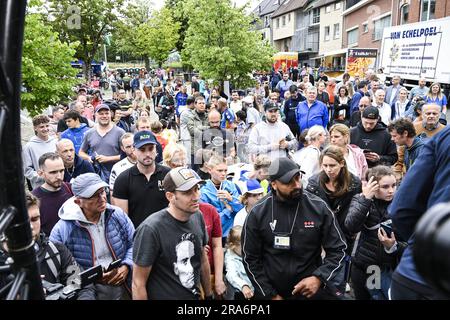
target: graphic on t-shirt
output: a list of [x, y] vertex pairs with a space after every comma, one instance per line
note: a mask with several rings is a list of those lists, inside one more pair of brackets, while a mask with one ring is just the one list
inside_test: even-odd
[[194, 270], [192, 265], [191, 260], [195, 253], [194, 246], [194, 235], [191, 233], [186, 233], [181, 236], [181, 238], [175, 248], [177, 260], [174, 264], [174, 273], [178, 276], [181, 283], [184, 287], [190, 290], [196, 291], [195, 284], [194, 274]]

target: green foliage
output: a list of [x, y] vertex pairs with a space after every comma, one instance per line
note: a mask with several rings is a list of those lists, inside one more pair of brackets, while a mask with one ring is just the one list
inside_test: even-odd
[[252, 84], [251, 73], [256, 70], [266, 70], [270, 67], [274, 49], [261, 38], [261, 34], [250, 27], [254, 17], [246, 15], [243, 8], [235, 8], [231, 6], [230, 0], [187, 0], [184, 4], [185, 13], [189, 18], [189, 24], [182, 53], [183, 60], [188, 62], [206, 78], [222, 82], [226, 80], [233, 82], [235, 86], [242, 87]]
[[82, 59], [85, 63], [85, 70], [84, 70], [86, 81], [90, 76], [89, 72], [92, 59], [94, 58], [106, 35], [111, 32], [113, 24], [118, 19], [117, 14], [122, 8], [124, 0], [49, 0], [49, 10], [52, 17], [52, 24], [55, 30], [60, 31], [60, 40], [71, 42], [79, 41], [80, 45], [77, 48], [76, 57]]
[[186, 10], [184, 10], [184, 6], [185, 0], [165, 0], [165, 7], [171, 10], [174, 20], [179, 23], [180, 27], [179, 32], [179, 38], [176, 43], [176, 48], [178, 52], [182, 51], [185, 39], [186, 32], [188, 28], [188, 24], [189, 20]]
[[60, 41], [57, 33], [53, 31], [51, 27], [44, 24], [42, 15], [38, 14], [27, 14], [26, 19], [23, 49], [22, 68], [22, 83], [26, 90], [21, 96], [23, 108], [27, 109], [29, 113], [33, 116], [40, 113], [50, 105], [55, 104], [73, 94], [72, 88], [77, 82], [76, 78], [77, 70], [71, 67], [70, 62], [74, 60], [74, 56], [78, 43], [67, 44]]
[[169, 9], [163, 8], [159, 11], [149, 14], [145, 6], [130, 5], [125, 12], [123, 19], [118, 20], [116, 32], [117, 43], [121, 51], [135, 56], [150, 57], [160, 65], [166, 60], [170, 52], [174, 49], [179, 37], [179, 32], [180, 24], [175, 22]]

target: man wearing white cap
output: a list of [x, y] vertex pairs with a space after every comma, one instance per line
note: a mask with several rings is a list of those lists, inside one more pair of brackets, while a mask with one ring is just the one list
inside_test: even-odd
[[207, 238], [203, 217], [199, 210], [200, 193], [199, 184], [204, 183], [193, 170], [179, 167], [171, 170], [164, 179], [163, 184], [169, 204], [168, 208], [162, 210], [151, 215], [137, 228], [134, 242], [133, 259], [133, 300], [171, 300], [175, 299], [188, 300], [195, 300], [200, 298], [200, 281], [205, 294], [205, 299], [210, 299], [212, 295], [210, 283], [210, 269], [206, 252]]
[[106, 200], [106, 190], [108, 186], [96, 173], [86, 173], [75, 178], [72, 184], [73, 197], [67, 200], [62, 206], [58, 214], [60, 219], [51, 231], [50, 241], [64, 244], [71, 252], [78, 264], [85, 269], [101, 264], [106, 270], [110, 263], [120, 259], [120, 266], [108, 272], [104, 272], [100, 281], [95, 285], [98, 300], [117, 300], [122, 298], [127, 291], [131, 295], [132, 253], [133, 235], [135, 230], [131, 221], [125, 213], [118, 207], [109, 205]]

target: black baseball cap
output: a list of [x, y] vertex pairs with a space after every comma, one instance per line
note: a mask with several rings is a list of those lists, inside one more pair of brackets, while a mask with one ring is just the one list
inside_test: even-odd
[[264, 105], [264, 110], [267, 111], [271, 110], [276, 109], [278, 110], [279, 108], [277, 104], [270, 101], [267, 101]]
[[365, 108], [362, 114], [362, 116], [363, 118], [372, 119], [378, 120], [379, 118], [379, 111], [377, 107], [371, 106], [366, 108]]
[[272, 161], [268, 169], [269, 176], [271, 181], [277, 180], [285, 184], [289, 183], [296, 174], [300, 173], [304, 173], [300, 168], [298, 164], [292, 160], [286, 157], [282, 157], [276, 159]]

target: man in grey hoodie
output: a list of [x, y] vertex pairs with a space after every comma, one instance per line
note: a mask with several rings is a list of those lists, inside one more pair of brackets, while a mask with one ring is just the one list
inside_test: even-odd
[[23, 150], [23, 156], [24, 174], [31, 184], [32, 189], [35, 189], [44, 183], [44, 180], [39, 176], [37, 172], [39, 168], [39, 159], [44, 153], [56, 151], [56, 138], [50, 136], [50, 119], [44, 115], [36, 115], [32, 120], [35, 134], [25, 146]]

